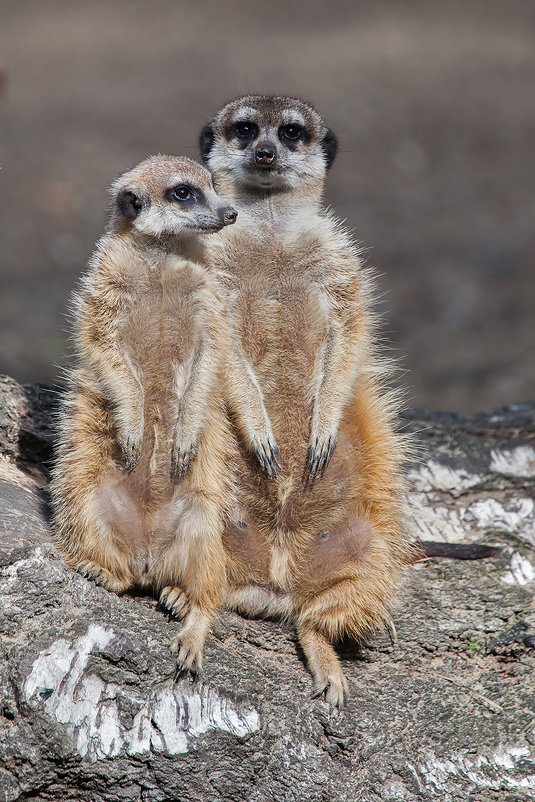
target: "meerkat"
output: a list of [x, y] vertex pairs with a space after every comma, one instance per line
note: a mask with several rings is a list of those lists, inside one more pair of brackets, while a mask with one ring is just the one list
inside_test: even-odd
[[398, 402], [385, 384], [389, 366], [378, 356], [372, 308], [373, 282], [370, 271], [361, 264], [358, 248], [336, 217], [321, 206], [326, 173], [336, 157], [337, 139], [318, 112], [309, 104], [290, 97], [247, 96], [228, 103], [203, 129], [200, 136], [201, 155], [213, 176], [217, 192], [240, 212], [236, 225], [215, 235], [209, 242], [209, 258], [223, 270], [234, 304], [232, 312], [237, 340], [255, 376], [279, 450], [281, 468], [275, 481], [259, 471], [243, 443], [240, 447], [237, 494], [223, 536], [227, 559], [226, 605], [248, 615], [283, 616], [294, 623], [313, 678], [313, 693], [341, 707], [349, 689], [332, 644], [346, 635], [359, 640], [387, 621], [404, 564], [411, 560], [411, 547], [404, 527], [403, 478], [404, 442], [393, 424]]
[[225, 587], [225, 555], [222, 543], [223, 522], [234, 491], [235, 444], [225, 409], [224, 368], [239, 381], [241, 395], [229, 399], [245, 439], [267, 471], [275, 470], [276, 446], [262, 400], [250, 369], [231, 345], [230, 323], [216, 269], [209, 269], [205, 257], [205, 239], [236, 220], [236, 211], [216, 195], [207, 169], [187, 158], [159, 156], [150, 158], [122, 176], [111, 186], [112, 208], [108, 231], [100, 240], [74, 299], [74, 329], [77, 363], [68, 380], [68, 388], [59, 418], [59, 441], [51, 485], [55, 541], [69, 565], [117, 594], [138, 585], [158, 592], [163, 605], [184, 623], [171, 644], [180, 670], [198, 670], [201, 666], [203, 644]]

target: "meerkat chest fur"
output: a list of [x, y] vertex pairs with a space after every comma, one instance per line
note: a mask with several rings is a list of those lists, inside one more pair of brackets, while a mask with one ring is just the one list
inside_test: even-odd
[[170, 424], [176, 401], [167, 391], [172, 385], [178, 398], [182, 394], [206, 320], [207, 310], [210, 306], [211, 294], [210, 282], [205, 271], [198, 265], [171, 254], [163, 257], [155, 264], [147, 263], [132, 272], [132, 289], [123, 318], [118, 327], [118, 336], [138, 373], [145, 393], [146, 416], [156, 414], [168, 418]]
[[236, 307], [234, 317], [238, 337], [260, 383], [276, 439], [285, 456], [286, 465], [301, 463], [309, 435], [311, 410], [318, 374], [318, 363], [329, 344], [329, 335], [334, 309], [340, 302], [330, 290], [356, 281], [355, 271], [346, 266], [347, 259], [336, 260], [336, 247], [342, 251], [346, 244], [338, 239], [338, 234], [329, 221], [318, 214], [314, 219], [298, 217], [294, 224], [280, 229], [277, 225], [267, 226], [259, 233], [254, 219], [244, 215], [244, 221], [218, 237], [212, 255], [222, 267], [234, 292]]

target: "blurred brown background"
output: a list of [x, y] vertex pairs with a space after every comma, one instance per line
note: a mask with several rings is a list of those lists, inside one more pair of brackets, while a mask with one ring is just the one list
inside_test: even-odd
[[533, 226], [535, 215], [535, 2], [517, 0], [398, 0], [306, 2], [172, 2], [168, 0], [93, 0], [89, 2], [1, 0], [0, 61], [3, 77], [0, 101], [0, 370], [25, 381], [54, 379], [67, 353], [65, 308], [72, 288], [105, 224], [106, 187], [115, 176], [150, 153], [166, 152], [197, 157], [196, 137], [201, 124], [226, 100], [246, 92], [295, 94], [316, 103], [340, 138], [341, 153], [329, 177], [328, 199], [369, 249], [368, 260], [380, 270], [386, 335], [403, 361], [411, 405], [467, 411], [535, 398], [533, 359], [535, 291]]

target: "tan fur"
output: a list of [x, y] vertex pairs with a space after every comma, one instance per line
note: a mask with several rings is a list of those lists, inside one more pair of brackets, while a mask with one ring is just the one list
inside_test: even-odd
[[[275, 483], [262, 475], [244, 448], [240, 451], [238, 499], [234, 515], [223, 536], [228, 558], [226, 603], [250, 615], [283, 615], [294, 622], [314, 680], [314, 692], [324, 691], [330, 704], [341, 705], [348, 688], [331, 643], [346, 634], [359, 640], [385, 622], [410, 550], [403, 526], [402, 439], [394, 431], [395, 400], [382, 383], [388, 366], [376, 355], [370, 272], [362, 267], [355, 245], [334, 216], [320, 207], [326, 169], [325, 147], [331, 135], [321, 117], [309, 105], [290, 98], [252, 97], [240, 98], [222, 109], [201, 135], [201, 146], [219, 193], [239, 211], [238, 223], [210, 240], [210, 259], [222, 268], [235, 303], [233, 313], [241, 346], [255, 373], [278, 446], [282, 468]], [[257, 142], [266, 142], [277, 151], [274, 171], [258, 169], [255, 164]], [[305, 127], [307, 135], [291, 149], [281, 141], [281, 126], [295, 120]], [[257, 126], [258, 136], [244, 145], [233, 133], [233, 125], [245, 120]], [[336, 445], [329, 463], [329, 444]]]
[[[77, 366], [69, 376], [69, 387], [59, 418], [60, 438], [51, 486], [56, 543], [69, 564], [118, 594], [137, 585], [161, 592], [162, 603], [177, 616], [184, 616], [183, 627], [173, 642], [180, 668], [200, 667], [203, 644], [225, 586], [225, 556], [222, 544], [223, 521], [234, 494], [235, 446], [222, 393], [224, 368], [234, 363], [236, 374], [248, 371], [230, 346], [229, 320], [216, 270], [207, 268], [203, 253], [204, 230], [219, 230], [233, 213], [215, 194], [208, 171], [189, 159], [155, 156], [123, 176], [112, 186], [113, 204], [110, 230], [99, 242], [74, 301]], [[246, 440], [249, 436], [268, 450], [271, 431], [261, 399], [250, 384], [244, 390], [244, 401], [254, 412], [234, 410]], [[175, 186], [189, 185], [202, 193], [189, 207], [168, 195]]]

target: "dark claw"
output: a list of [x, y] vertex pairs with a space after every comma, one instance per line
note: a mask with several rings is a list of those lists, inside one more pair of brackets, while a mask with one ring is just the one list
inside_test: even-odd
[[171, 604], [166, 604], [166, 609], [175, 619], [180, 620], [184, 618], [185, 614], [184, 610], [181, 607], [180, 609], [176, 608], [176, 602]]
[[336, 446], [336, 441], [335, 439], [330, 437], [329, 440], [329, 446], [326, 459], [325, 467], [327, 467], [330, 462], [331, 458]]
[[277, 478], [277, 474], [271, 451], [271, 446], [269, 446], [269, 451], [263, 446], [265, 460], [268, 467], [267, 469], [269, 478]]
[[272, 472], [269, 461], [263, 451], [257, 450], [255, 448], [254, 452], [263, 469], [271, 480], [272, 477]]
[[125, 468], [129, 473], [134, 469], [138, 462], [140, 457], [140, 448], [132, 447], [128, 441], [125, 448], [121, 447], [123, 462]]
[[168, 596], [162, 597], [164, 596], [160, 596], [159, 603], [160, 605], [166, 609], [166, 610], [171, 611], [173, 605], [170, 601]]
[[318, 456], [317, 463], [315, 470], [315, 477], [320, 475], [325, 465], [326, 455], [326, 451], [325, 446], [323, 446]]
[[177, 682], [187, 677], [189, 673], [188, 669], [181, 663], [177, 663], [175, 670], [174, 677], [174, 681]]
[[179, 452], [172, 457], [172, 469], [175, 476], [179, 479], [184, 477], [193, 460], [193, 451], [188, 452]]
[[91, 571], [92, 570], [86, 569], [80, 569], [76, 568], [77, 572], [82, 576], [87, 579], [94, 582], [95, 584], [100, 585], [102, 581], [103, 577], [102, 576], [102, 572], [100, 571], [96, 574]]
[[191, 677], [193, 681], [199, 677], [200, 673], [196, 665], [192, 665], [189, 669], [181, 662], [177, 662], [174, 677], [174, 681], [177, 682], [184, 678]]
[[278, 450], [277, 446], [270, 443], [270, 447], [272, 456], [272, 459], [277, 468], [281, 469], [281, 465], [278, 458]]
[[316, 477], [317, 473], [317, 468], [320, 457], [321, 456], [314, 451], [312, 457], [311, 466], [309, 472], [309, 476], [312, 480]]
[[314, 446], [310, 446], [308, 450], [308, 456], [306, 470], [306, 478], [313, 479], [319, 476], [326, 469], [329, 464], [336, 446], [336, 442], [334, 438], [330, 436], [326, 444], [322, 445], [321, 449], [318, 451], [318, 441], [317, 437]]
[[[306, 474], [311, 477], [312, 464], [313, 466], [314, 459], [315, 447], [309, 446], [308, 451], [308, 457], [306, 469]], [[317, 439], [316, 441], [316, 446], [317, 444]]]
[[277, 446], [268, 440], [267, 445], [260, 444], [259, 449], [253, 449], [253, 452], [258, 460], [262, 468], [270, 479], [278, 479], [277, 468], [282, 469], [278, 457], [278, 451]]

